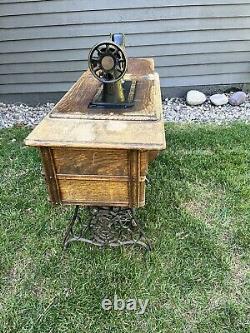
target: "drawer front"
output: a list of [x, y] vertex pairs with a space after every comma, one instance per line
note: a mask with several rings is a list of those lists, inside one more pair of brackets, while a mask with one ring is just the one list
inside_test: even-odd
[[104, 150], [86, 149], [56, 148], [52, 150], [55, 164], [56, 174], [90, 175], [117, 176], [128, 176], [129, 172], [129, 168], [128, 151], [124, 150]]
[[77, 202], [86, 204], [101, 205], [108, 205], [112, 204], [117, 205], [128, 205], [129, 199], [128, 182], [124, 181], [92, 180], [59, 179], [58, 182], [61, 194], [61, 199], [63, 203]]
[[148, 158], [147, 152], [136, 150], [96, 150], [92, 149], [58, 148], [54, 148], [42, 147], [41, 149], [44, 166], [45, 174], [51, 202], [56, 203], [71, 204], [121, 206], [134, 207], [142, 207], [145, 202], [145, 177], [147, 172]]

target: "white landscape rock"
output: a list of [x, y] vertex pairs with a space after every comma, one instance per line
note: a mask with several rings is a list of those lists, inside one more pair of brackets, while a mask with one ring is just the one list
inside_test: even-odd
[[[210, 101], [207, 101], [201, 105], [195, 106], [188, 106], [185, 98], [180, 98], [174, 97], [165, 99], [163, 106], [164, 115], [164, 119], [169, 122], [173, 122], [184, 123], [188, 122], [215, 123], [219, 124], [236, 121], [242, 121], [250, 124], [250, 94], [248, 92], [246, 102], [238, 106], [233, 106], [229, 103], [221, 106], [216, 106], [212, 107]], [[0, 101], [0, 129], [15, 126], [15, 125], [33, 127], [39, 123], [43, 118], [47, 114], [51, 111], [55, 104], [50, 103], [34, 106], [30, 106], [23, 104], [6, 104]]]
[[192, 90], [188, 91], [186, 99], [187, 104], [194, 106], [202, 104], [206, 101], [206, 96], [202, 92], [195, 90]]
[[229, 103], [234, 106], [238, 106], [244, 103], [245, 103], [246, 99], [247, 99], [247, 95], [243, 92], [241, 91], [239, 91], [235, 93], [229, 98]]
[[211, 103], [215, 105], [216, 106], [220, 106], [224, 105], [228, 103], [228, 97], [224, 94], [215, 94], [210, 97], [210, 99]]
[[245, 103], [239, 106], [233, 106], [228, 103], [224, 105], [220, 106], [212, 106], [210, 100], [207, 101], [201, 105], [195, 106], [188, 106], [186, 102], [186, 98], [180, 98], [174, 97], [165, 99], [165, 103], [163, 105], [164, 117], [166, 121], [170, 122], [183, 123], [190, 122], [197, 123], [195, 122], [208, 123], [216, 123], [220, 124], [227, 123], [237, 121], [242, 121], [250, 124], [250, 94], [247, 94], [247, 99]]

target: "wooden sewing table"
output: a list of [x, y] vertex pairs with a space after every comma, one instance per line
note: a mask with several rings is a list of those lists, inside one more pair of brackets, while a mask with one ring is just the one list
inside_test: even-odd
[[28, 136], [25, 141], [25, 145], [38, 147], [41, 153], [50, 201], [54, 204], [89, 206], [103, 206], [135, 208], [145, 206], [145, 180], [149, 162], [155, 158], [160, 150], [165, 149], [165, 139], [159, 76], [154, 70], [154, 63], [152, 59], [129, 59], [128, 70], [124, 78], [137, 81], [135, 93], [135, 107], [120, 110], [108, 109], [92, 109], [88, 106], [101, 83], [95, 79], [89, 70], [84, 73], [53, 109]]

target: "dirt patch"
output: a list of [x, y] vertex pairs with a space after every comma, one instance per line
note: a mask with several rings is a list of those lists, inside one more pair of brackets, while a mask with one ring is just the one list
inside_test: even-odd
[[212, 184], [196, 183], [194, 184], [189, 182], [188, 187], [192, 196], [192, 198], [186, 202], [182, 203], [181, 207], [194, 217], [205, 222], [205, 223], [209, 224], [213, 223], [216, 218], [221, 217], [221, 212], [225, 206], [225, 195], [224, 190], [219, 187]]

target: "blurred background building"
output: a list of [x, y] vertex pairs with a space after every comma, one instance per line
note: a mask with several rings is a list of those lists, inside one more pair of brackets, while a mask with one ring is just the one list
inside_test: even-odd
[[18, 102], [33, 103], [58, 100], [87, 68], [87, 57], [89, 49], [96, 43], [108, 37], [110, 32], [122, 32], [126, 34], [128, 55], [132, 57], [153, 57], [160, 75], [163, 96], [175, 96], [184, 94], [188, 89], [195, 87], [204, 90], [219, 88], [226, 89], [233, 86], [240, 87], [247, 86], [250, 81], [250, 0], [136, 0], [101, 0], [2, 0], [0, 4], [0, 100], [4, 102]]

